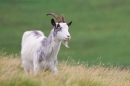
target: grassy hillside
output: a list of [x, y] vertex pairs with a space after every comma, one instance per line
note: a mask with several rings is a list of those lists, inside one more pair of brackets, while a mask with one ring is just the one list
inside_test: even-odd
[[70, 26], [70, 31], [72, 38], [69, 42], [70, 49], [67, 49], [63, 46], [62, 45], [61, 50], [58, 56], [59, 59], [65, 59], [69, 56], [76, 60], [80, 60], [86, 62], [90, 64], [96, 64], [100, 62], [100, 61], [106, 64], [108, 63], [124, 65], [130, 65], [130, 0], [78, 0], [80, 1], [72, 0], [65, 0], [63, 1], [59, 0], [55, 1], [49, 0], [0, 0], [0, 51], [3, 50], [3, 51], [9, 53], [18, 54], [20, 53], [21, 39], [23, 32], [27, 30], [32, 30], [36, 29], [44, 31], [45, 35], [49, 36], [48, 35], [52, 27], [50, 23], [51, 16], [46, 16], [46, 14], [50, 12], [54, 12], [58, 14], [58, 15], [63, 14], [65, 15], [67, 22], [71, 21], [72, 19], [73, 23], [71, 27]]
[[45, 72], [44, 71], [37, 75], [35, 75], [32, 73], [31, 73], [28, 75], [26, 75], [21, 66], [21, 59], [19, 58], [15, 58], [12, 56], [7, 56], [1, 55], [0, 58], [0, 86], [130, 86], [130, 70], [126, 69], [120, 69], [120, 67], [108, 67], [106, 68], [100, 65], [96, 66], [92, 66], [88, 67], [87, 64], [80, 64], [73, 61], [74, 60], [68, 61], [63, 61], [59, 63], [58, 67], [59, 71], [57, 74], [53, 74], [50, 72], [49, 71]]

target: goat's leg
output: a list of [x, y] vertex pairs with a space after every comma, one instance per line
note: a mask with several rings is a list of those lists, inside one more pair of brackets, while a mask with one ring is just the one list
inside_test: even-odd
[[57, 68], [53, 66], [54, 67], [50, 67], [50, 69], [53, 73], [57, 73], [58, 71], [58, 69]]
[[34, 74], [38, 74], [40, 71], [41, 70], [40, 67], [39, 63], [35, 61], [33, 64], [34, 66], [33, 70]]
[[53, 62], [51, 62], [50, 65], [50, 69], [53, 73], [57, 73], [58, 71], [58, 69], [57, 69], [55, 61]]
[[34, 74], [38, 74], [40, 72], [40, 68], [39, 65], [35, 64], [34, 67], [34, 71], [33, 69], [34, 73]]
[[22, 67], [23, 67], [25, 72], [27, 73], [25, 74], [29, 74], [29, 68], [30, 68], [28, 63], [26, 61], [22, 61]]

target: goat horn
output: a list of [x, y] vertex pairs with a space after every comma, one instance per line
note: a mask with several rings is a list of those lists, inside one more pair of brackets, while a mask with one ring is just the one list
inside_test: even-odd
[[62, 22], [65, 23], [65, 18], [63, 14], [62, 15]]
[[58, 22], [59, 24], [61, 21], [61, 20], [58, 15], [57, 15], [54, 13], [49, 13], [46, 15], [51, 15], [56, 18], [56, 19]]

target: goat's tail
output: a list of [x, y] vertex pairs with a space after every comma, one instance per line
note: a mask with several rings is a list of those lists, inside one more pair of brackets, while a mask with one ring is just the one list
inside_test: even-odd
[[25, 31], [22, 37], [22, 47], [23, 45], [27, 39], [30, 33], [30, 31], [26, 31], [26, 33]]

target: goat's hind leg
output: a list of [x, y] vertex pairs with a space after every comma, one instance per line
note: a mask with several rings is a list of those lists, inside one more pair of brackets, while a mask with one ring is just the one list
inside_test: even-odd
[[34, 65], [33, 70], [34, 74], [38, 74], [41, 70], [39, 62], [38, 63], [36, 59], [33, 64]]
[[23, 67], [25, 72], [27, 73], [25, 74], [29, 74], [30, 70], [29, 64], [25, 61], [22, 62], [22, 67]]

